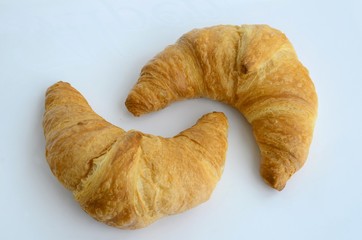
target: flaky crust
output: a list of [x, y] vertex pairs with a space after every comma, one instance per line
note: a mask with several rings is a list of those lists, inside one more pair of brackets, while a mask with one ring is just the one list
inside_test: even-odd
[[146, 113], [159, 110], [171, 103], [178, 100], [201, 97], [206, 97], [224, 102], [238, 109], [252, 125], [254, 134], [261, 153], [261, 164], [260, 171], [265, 181], [275, 189], [282, 190], [290, 177], [303, 166], [307, 157], [312, 138], [317, 112], [317, 97], [315, 89], [307, 70], [299, 61], [291, 44], [283, 33], [266, 25], [248, 25], [236, 26], [224, 25], [201, 29], [197, 29], [183, 35], [175, 44], [168, 47], [143, 67], [139, 80], [129, 94], [126, 103], [128, 110], [137, 116]]
[[95, 113], [81, 94], [67, 83], [59, 82], [48, 89], [46, 93], [45, 112], [43, 122], [44, 132], [46, 140], [46, 158], [53, 173], [66, 188], [72, 191], [76, 199], [84, 210], [97, 220], [116, 227], [132, 229], [144, 227], [158, 219], [164, 216], [179, 213], [191, 208], [207, 200], [210, 196], [223, 171], [227, 142], [227, 118], [221, 113], [212, 113], [205, 115], [192, 127], [171, 138], [165, 138], [146, 134], [133, 130], [127, 132], [109, 123]]

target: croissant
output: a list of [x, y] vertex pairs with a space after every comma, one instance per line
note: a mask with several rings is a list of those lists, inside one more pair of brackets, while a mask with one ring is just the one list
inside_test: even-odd
[[173, 102], [178, 100], [202, 97], [206, 97], [223, 102], [238, 109], [252, 126], [255, 138], [261, 152], [261, 161], [260, 172], [266, 183], [278, 190], [282, 190], [290, 177], [303, 166], [307, 157], [312, 138], [317, 112], [317, 95], [307, 69], [300, 63], [291, 44], [283, 33], [266, 25], [243, 25], [239, 26], [224, 25], [194, 30], [183, 35], [175, 44], [168, 47], [156, 56], [143, 67], [138, 81], [130, 92], [125, 103], [128, 110], [136, 116], [161, 109]]
[[208, 200], [223, 171], [227, 144], [227, 120], [223, 113], [212, 113], [205, 115], [192, 127], [171, 138], [165, 138], [146, 134], [133, 130], [127, 132], [107, 122], [93, 111], [81, 94], [67, 83], [60, 82], [48, 88], [46, 95], [43, 125], [46, 142], [46, 158], [53, 173], [66, 188], [73, 192], [75, 198], [86, 212], [97, 220], [116, 227], [130, 229], [145, 227], [161, 217], [182, 212]]

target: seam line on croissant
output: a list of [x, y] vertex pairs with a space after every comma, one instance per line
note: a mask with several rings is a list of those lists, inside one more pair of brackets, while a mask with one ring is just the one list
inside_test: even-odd
[[186, 135], [180, 134], [176, 136], [173, 138], [178, 138], [182, 137], [186, 138], [192, 142], [199, 146], [203, 149], [204, 149], [204, 146], [203, 146], [197, 141], [193, 139]]
[[[291, 47], [289, 43], [283, 43], [279, 48], [275, 50], [267, 61], [265, 61], [262, 63], [261, 63], [259, 68], [263, 68], [269, 63], [274, 60], [275, 57], [282, 52], [284, 48], [291, 48], [289, 49], [293, 50], [293, 54], [295, 55], [294, 49]], [[284, 55], [281, 56], [288, 58], [290, 53], [289, 51], [288, 54]]]
[[[234, 72], [231, 73], [231, 77], [233, 78], [237, 78], [233, 81], [232, 82], [233, 86], [232, 87], [233, 91], [232, 92], [232, 97], [229, 99], [227, 99], [227, 102], [229, 102], [234, 105], [235, 103], [231, 100], [235, 99], [235, 96], [237, 96], [237, 86], [239, 82], [240, 79], [236, 76], [234, 76], [234, 74], [238, 75], [239, 70], [242, 74], [247, 74], [246, 73], [246, 71], [241, 70], [243, 69], [238, 69], [238, 65], [240, 54], [239, 50], [240, 48], [242, 37], [241, 38], [241, 34], [238, 30], [239, 39], [235, 47], [236, 55], [234, 61], [234, 69], [236, 69], [236, 73]], [[240, 77], [244, 78], [244, 76], [243, 75]]]
[[[218, 177], [220, 174], [218, 173], [216, 169], [217, 169], [217, 163], [213, 161], [212, 162], [204, 160], [205, 159], [199, 159], [202, 160], [201, 162], [212, 167], [212, 169], [211, 167], [214, 177]], [[180, 134], [174, 137], [175, 139], [181, 137], [187, 138], [189, 140], [194, 143], [202, 149], [205, 149], [206, 151], [205, 147], [195, 140], [187, 136], [187, 135]]]
[[[82, 103], [81, 104], [73, 101], [71, 104], [72, 105], [76, 105], [80, 107], [87, 108], [85, 109], [90, 108], [90, 104], [89, 106], [88, 102]], [[48, 104], [46, 110], [49, 111], [53, 108], [56, 107], [70, 107], [66, 105], [64, 106], [53, 104]], [[53, 94], [51, 93], [50, 92], [49, 97]]]
[[[205, 72], [203, 67], [201, 63], [200, 64], [201, 60], [199, 56], [195, 51], [195, 49], [192, 42], [188, 38], [184, 37], [183, 39], [182, 37], [182, 41], [184, 41], [187, 43], [186, 46], [187, 50], [186, 52], [189, 56], [191, 52], [191, 59], [193, 59], [194, 64], [197, 65], [201, 75], [203, 83], [201, 92], [204, 93], [207, 91], [205, 87], [206, 86], [205, 77]], [[198, 59], [196, 60], [194, 60], [194, 59]], [[196, 79], [191, 79], [194, 80]], [[183, 45], [185, 45], [184, 43]]]
[[[83, 124], [85, 123], [89, 123], [94, 121], [98, 121], [101, 119], [97, 118], [93, 118], [95, 119], [87, 119], [80, 121], [75, 124], [70, 125], [66, 127], [62, 128], [60, 132], [56, 132], [52, 134], [56, 135], [60, 135], [58, 134], [63, 133], [76, 126], [81, 123]], [[44, 127], [45, 123], [45, 121], [43, 124]]]
[[86, 174], [82, 177], [80, 182], [78, 183], [76, 187], [76, 191], [79, 192], [83, 190], [84, 184], [86, 182], [90, 180], [96, 171], [99, 166], [105, 161], [105, 158], [98, 162], [95, 162], [96, 159], [99, 159], [106, 155], [113, 147], [118, 140], [118, 138], [116, 138], [113, 142], [106, 147], [101, 152], [98, 156], [96, 156], [91, 159], [90, 159], [88, 164], [91, 165], [89, 169]]
[[268, 143], [260, 141], [259, 142], [260, 144], [265, 146], [279, 150], [283, 152], [286, 152], [287, 153], [292, 157], [296, 159], [296, 156], [286, 149], [279, 147], [273, 144]]
[[[146, 200], [142, 197], [146, 196], [144, 194], [140, 194], [140, 190], [144, 191], [144, 183], [148, 183], [150, 185], [154, 188], [155, 188], [155, 182], [154, 177], [151, 173], [151, 179], [149, 179], [145, 176], [144, 175], [141, 171], [137, 177], [137, 179], [134, 190], [135, 192], [135, 197], [136, 197], [138, 201], [146, 211], [149, 211], [150, 207]], [[137, 168], [141, 167], [141, 165], [144, 165], [146, 169], [147, 167], [149, 170], [149, 166], [147, 165], [147, 161], [149, 160], [145, 154], [144, 155], [144, 150], [142, 145], [141, 143], [139, 147], [138, 147], [140, 151], [135, 154], [134, 159], [136, 158], [135, 164], [137, 164]], [[136, 207], [134, 209], [135, 214], [139, 216], [142, 216]], [[141, 184], [141, 189], [139, 184], [139, 183]]]
[[259, 142], [259, 144], [270, 148], [278, 150], [287, 154], [290, 157], [286, 158], [286, 159], [291, 167], [294, 169], [294, 173], [298, 168], [299, 170], [300, 166], [297, 166], [294, 164], [298, 163], [296, 156], [289, 151], [280, 147], [278, 147], [272, 144], [270, 144], [263, 142]]

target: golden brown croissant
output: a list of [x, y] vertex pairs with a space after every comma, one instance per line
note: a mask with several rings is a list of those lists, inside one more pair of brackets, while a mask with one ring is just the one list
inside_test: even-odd
[[194, 30], [182, 36], [175, 44], [168, 47], [143, 67], [139, 80], [130, 93], [126, 101], [127, 109], [136, 116], [164, 108], [172, 102], [183, 99], [202, 97], [206, 97], [224, 102], [238, 109], [252, 125], [254, 134], [261, 153], [261, 174], [266, 182], [276, 189], [282, 190], [288, 180], [296, 171], [302, 167], [307, 157], [317, 114], [317, 97], [314, 86], [307, 70], [299, 61], [291, 44], [283, 33], [266, 25], [248, 25], [236, 26], [224, 25]]
[[227, 145], [227, 120], [223, 113], [211, 113], [204, 116], [192, 127], [171, 138], [164, 138], [147, 134], [132, 130], [127, 132], [109, 123], [94, 112], [81, 94], [67, 83], [60, 82], [47, 89], [43, 124], [46, 141], [46, 158], [53, 173], [66, 188], [72, 191], [76, 199], [87, 213], [97, 220], [121, 228], [135, 229], [143, 227], [166, 215], [179, 213], [191, 208], [207, 200], [221, 176], [223, 170]]

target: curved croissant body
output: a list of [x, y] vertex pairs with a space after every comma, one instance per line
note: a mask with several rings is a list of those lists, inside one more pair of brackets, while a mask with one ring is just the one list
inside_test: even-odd
[[261, 153], [261, 174], [267, 183], [278, 190], [283, 189], [287, 181], [296, 171], [302, 167], [307, 157], [317, 114], [317, 97], [314, 86], [305, 67], [300, 63], [291, 44], [283, 33], [265, 25], [253, 25], [231, 26], [226, 25], [194, 30], [182, 36], [175, 44], [168, 47], [143, 67], [139, 80], [127, 97], [126, 104], [128, 110], [137, 116], [164, 108], [169, 104], [177, 100], [202, 97], [206, 97], [224, 102], [238, 109], [252, 125], [254, 134]]
[[95, 113], [81, 94], [67, 83], [60, 82], [47, 89], [43, 124], [46, 141], [46, 158], [53, 173], [66, 188], [72, 191], [76, 199], [87, 213], [96, 219], [116, 227], [133, 229], [143, 227], [166, 215], [178, 213], [191, 208], [207, 200], [221, 176], [223, 170], [227, 145], [227, 121], [223, 113], [211, 113], [204, 116], [192, 127], [171, 138], [164, 138], [147, 134], [132, 130], [127, 132], [109, 123]]

